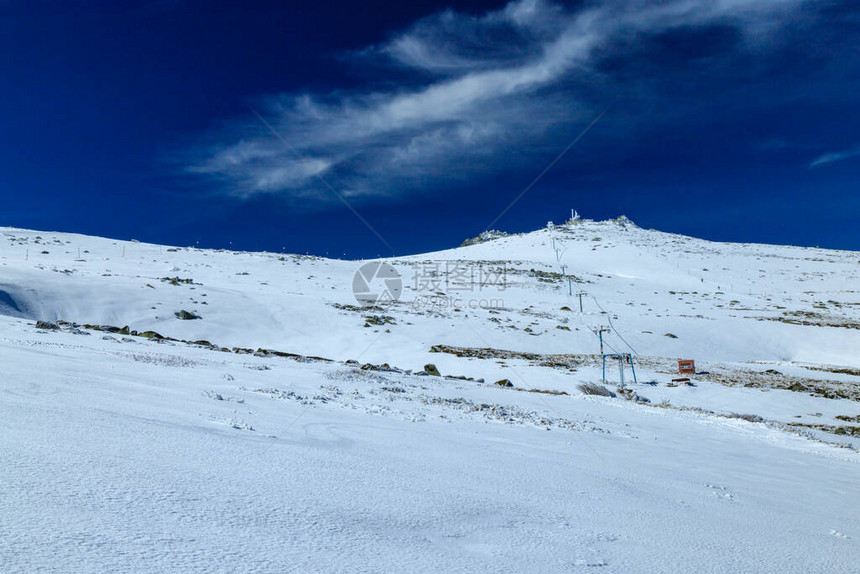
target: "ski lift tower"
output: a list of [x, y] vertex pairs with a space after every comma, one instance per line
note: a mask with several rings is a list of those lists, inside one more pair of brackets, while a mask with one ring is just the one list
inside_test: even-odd
[[632, 355], [629, 353], [621, 353], [617, 354], [611, 354], [603, 355], [603, 363], [604, 383], [605, 381], [606, 358], [618, 360], [619, 374], [619, 387], [624, 389], [625, 381], [624, 367], [625, 363], [629, 364], [632, 372], [634, 383], [638, 383], [636, 376], [634, 364]]
[[599, 337], [600, 343], [600, 352], [602, 360], [603, 368], [602, 380], [605, 384], [605, 360], [606, 356], [604, 352], [603, 333], [611, 332], [609, 328], [604, 326], [600, 326], [600, 327], [592, 331]]
[[597, 334], [600, 340], [600, 350], [602, 361], [602, 381], [606, 383], [606, 362], [607, 358], [617, 360], [619, 369], [619, 384], [620, 388], [624, 388], [625, 380], [624, 367], [625, 363], [630, 365], [634, 383], [638, 383], [632, 354], [628, 353], [619, 353], [607, 354], [604, 352], [603, 337], [603, 333], [611, 332], [610, 328], [603, 326], [593, 331]]
[[583, 289], [578, 289], [575, 295], [578, 296], [579, 302], [579, 309], [580, 313], [583, 313], [583, 303], [582, 298], [588, 294]]

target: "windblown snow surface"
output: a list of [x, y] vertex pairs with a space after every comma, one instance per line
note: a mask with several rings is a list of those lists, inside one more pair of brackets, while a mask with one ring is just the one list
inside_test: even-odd
[[[402, 276], [403, 292], [397, 302], [366, 306], [353, 297], [354, 275], [363, 263], [292, 255], [175, 248], [67, 234], [0, 229], [0, 572], [397, 572], [430, 571], [547, 572], [860, 572], [860, 253], [807, 248], [716, 243], [639, 228], [621, 218], [610, 222], [581, 221], [441, 252], [387, 260]], [[632, 353], [636, 374], [625, 364], [622, 390], [617, 360], [610, 360], [603, 384], [597, 329], [603, 327], [607, 353]], [[677, 359], [695, 359], [697, 373], [678, 383]], [[601, 384], [616, 396], [584, 395], [579, 386]], [[184, 310], [201, 318], [182, 321], [176, 314]], [[424, 372], [431, 362], [442, 376]]]

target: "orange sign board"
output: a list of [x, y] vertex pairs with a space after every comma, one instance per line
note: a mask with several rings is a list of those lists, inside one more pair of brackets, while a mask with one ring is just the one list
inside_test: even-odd
[[694, 360], [678, 360], [678, 372], [682, 374], [695, 374], [695, 369]]

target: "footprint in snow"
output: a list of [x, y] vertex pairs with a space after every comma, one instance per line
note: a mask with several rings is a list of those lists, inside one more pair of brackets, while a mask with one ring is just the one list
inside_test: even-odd
[[583, 559], [577, 559], [574, 563], [575, 566], [582, 567], [598, 567], [607, 566], [608, 562], [602, 559], [589, 559], [591, 560]]
[[727, 487], [718, 485], [708, 484], [703, 485], [711, 491], [711, 496], [718, 499], [730, 501], [734, 500], [734, 496], [728, 491]]

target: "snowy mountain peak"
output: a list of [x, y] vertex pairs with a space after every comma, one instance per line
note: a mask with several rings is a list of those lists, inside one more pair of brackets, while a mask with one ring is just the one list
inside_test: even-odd
[[[623, 218], [606, 222], [580, 220], [523, 234], [488, 233], [459, 249], [374, 261], [340, 261], [308, 256], [195, 249], [7, 228], [0, 230], [0, 353], [0, 448], [8, 457], [0, 472], [6, 493], [0, 514], [11, 526], [14, 553], [0, 545], [0, 562], [14, 570], [172, 570], [352, 570], [353, 563], [381, 571], [482, 569], [555, 571], [597, 564], [618, 572], [689, 571], [727, 563], [722, 549], [729, 546], [776, 571], [850, 571], [860, 558], [850, 540], [860, 532], [854, 505], [844, 503], [856, 487], [860, 421], [860, 300], [857, 253], [762, 245], [716, 243], [640, 228]], [[652, 548], [668, 542], [698, 550], [655, 560]], [[734, 561], [728, 569], [755, 570], [754, 565]]]

